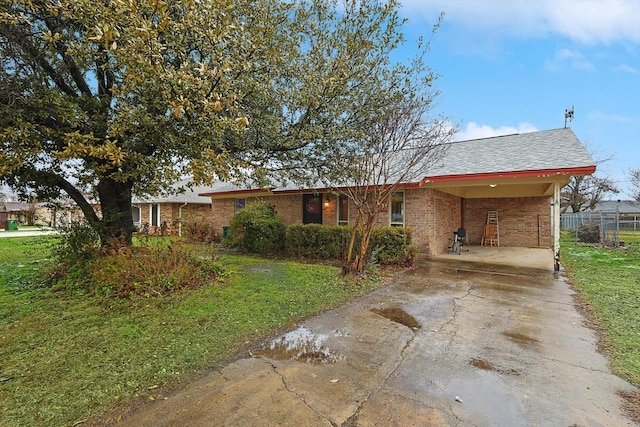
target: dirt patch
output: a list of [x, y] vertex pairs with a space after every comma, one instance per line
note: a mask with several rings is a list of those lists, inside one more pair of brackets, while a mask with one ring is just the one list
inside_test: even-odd
[[469, 364], [480, 369], [490, 371], [494, 371], [502, 374], [509, 375], [518, 375], [521, 373], [515, 369], [502, 369], [495, 366], [490, 362], [483, 359], [474, 358], [469, 361]]
[[620, 395], [625, 401], [623, 405], [623, 409], [629, 418], [640, 425], [640, 391], [636, 391], [634, 392], [623, 392], [619, 393]]
[[540, 341], [534, 338], [519, 332], [511, 331], [506, 331], [502, 334], [514, 342], [521, 345], [531, 345], [536, 344]]

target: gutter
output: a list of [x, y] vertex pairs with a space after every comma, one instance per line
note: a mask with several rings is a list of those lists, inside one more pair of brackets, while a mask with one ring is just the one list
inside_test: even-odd
[[182, 225], [182, 208], [186, 206], [187, 206], [188, 203], [186, 201], [184, 204], [179, 207], [179, 229], [178, 233], [179, 237], [181, 237]]

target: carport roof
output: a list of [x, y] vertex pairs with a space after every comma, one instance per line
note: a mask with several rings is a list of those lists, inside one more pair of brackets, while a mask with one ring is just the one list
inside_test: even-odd
[[455, 142], [451, 143], [447, 153], [445, 159], [429, 171], [428, 177], [488, 174], [529, 171], [563, 171], [569, 169], [581, 169], [585, 167], [595, 167], [595, 163], [587, 151], [569, 127], [551, 130]]

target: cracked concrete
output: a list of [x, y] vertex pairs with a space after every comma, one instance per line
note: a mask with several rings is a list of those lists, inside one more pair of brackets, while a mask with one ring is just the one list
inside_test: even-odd
[[[402, 275], [397, 281], [339, 308], [307, 320], [301, 326], [317, 345], [321, 340], [321, 354], [338, 356], [325, 359], [293, 358], [290, 351], [282, 358], [267, 353], [241, 359], [215, 372], [126, 416], [118, 425], [129, 426], [468, 426], [634, 426], [621, 412], [619, 391], [631, 391], [634, 387], [610, 373], [607, 361], [596, 349], [596, 334], [584, 325], [584, 319], [574, 307], [573, 293], [562, 278], [548, 271], [504, 266], [484, 266], [449, 261], [424, 263]], [[419, 329], [402, 324], [402, 317], [386, 318], [379, 314], [387, 307], [420, 323]]]

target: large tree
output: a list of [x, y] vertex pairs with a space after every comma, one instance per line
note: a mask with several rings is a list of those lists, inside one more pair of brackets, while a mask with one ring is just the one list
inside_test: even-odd
[[[353, 136], [366, 120], [377, 113], [379, 106], [370, 102], [386, 98], [379, 77], [389, 66], [391, 53], [403, 41], [397, 1], [347, 0], [342, 4], [329, 0], [212, 0], [204, 2], [189, 0], [16, 0], [0, 3], [0, 181], [20, 190], [35, 189], [40, 200], [57, 197], [63, 190], [76, 202], [105, 245], [116, 240], [130, 245], [132, 229], [131, 194], [155, 194], [186, 174], [199, 183], [242, 178], [250, 173], [257, 182], [274, 172], [292, 179], [308, 175], [293, 173], [302, 166], [314, 168], [322, 158], [322, 151]], [[97, 211], [84, 195], [92, 191], [101, 205]]]

